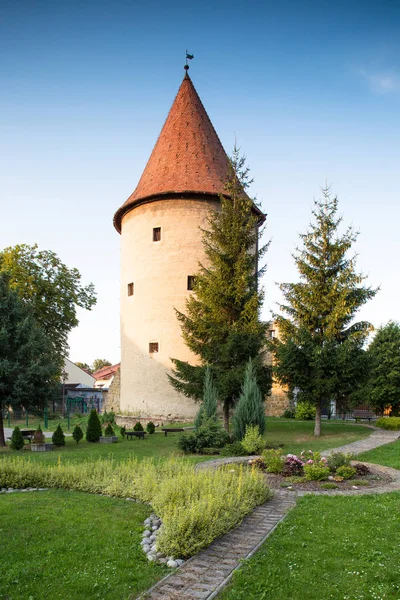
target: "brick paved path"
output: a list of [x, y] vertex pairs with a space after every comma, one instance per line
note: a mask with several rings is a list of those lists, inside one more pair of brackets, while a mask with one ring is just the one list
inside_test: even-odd
[[[225, 587], [242, 560], [249, 557], [256, 551], [295, 504], [297, 497], [309, 493], [283, 490], [276, 490], [273, 499], [258, 507], [246, 517], [238, 528], [217, 539], [207, 548], [190, 559], [179, 569], [159, 582], [139, 598], [143, 600], [211, 600]], [[368, 438], [337, 448], [325, 450], [321, 453], [326, 456], [335, 451], [350, 452], [357, 454], [391, 442], [399, 438], [399, 432], [392, 432], [373, 428], [374, 432]], [[370, 489], [361, 489], [350, 491], [336, 491], [312, 492], [318, 495], [355, 495], [387, 492], [400, 490], [400, 471], [386, 467], [378, 467], [394, 479], [391, 483]], [[196, 468], [216, 468], [220, 465], [248, 461], [248, 456], [213, 460], [198, 464]]]

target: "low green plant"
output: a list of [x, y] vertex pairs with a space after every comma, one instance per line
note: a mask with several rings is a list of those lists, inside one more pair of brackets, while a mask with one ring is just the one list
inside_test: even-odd
[[304, 483], [306, 480], [307, 479], [303, 476], [292, 476], [286, 478], [288, 483], [299, 484]]
[[83, 438], [83, 432], [80, 426], [78, 425], [76, 425], [73, 431], [73, 435], [72, 433], [73, 438], [78, 445], [79, 441]]
[[247, 454], [241, 442], [237, 441], [234, 442], [229, 444], [227, 444], [221, 449], [220, 454], [222, 457], [226, 457], [235, 456], [233, 457], [242, 456], [246, 456]]
[[251, 455], [254, 454], [260, 454], [265, 448], [265, 442], [260, 433], [258, 425], [247, 425], [245, 435], [241, 442], [241, 443], [247, 454]]
[[298, 403], [295, 409], [295, 418], [298, 420], [311, 420], [315, 419], [316, 409], [314, 405], [309, 402], [305, 401]]
[[86, 433], [86, 440], [93, 443], [98, 442], [101, 436], [102, 436], [102, 432], [100, 420], [96, 409], [92, 409], [89, 416], [87, 428]]
[[203, 448], [201, 452], [202, 454], [207, 455], [218, 455], [220, 454], [220, 450], [219, 448], [215, 448], [209, 447], [211, 448]]
[[56, 429], [52, 436], [52, 440], [53, 444], [57, 447], [60, 447], [65, 445], [65, 436], [62, 429], [60, 424], [59, 424]]
[[267, 472], [276, 474], [280, 474], [282, 471], [284, 463], [284, 458], [282, 449], [271, 449], [263, 451], [263, 458], [267, 466]]
[[155, 432], [155, 424], [152, 422], [148, 422], [146, 427], [146, 431], [150, 434], [154, 434]]
[[33, 435], [32, 442], [30, 443], [35, 444], [44, 444], [45, 442], [45, 437], [40, 425], [40, 423], [38, 427], [35, 431]]
[[352, 484], [358, 487], [369, 486], [369, 481], [367, 480], [354, 480], [353, 479]]
[[328, 482], [326, 483], [324, 483], [320, 484], [320, 488], [323, 489], [328, 490], [333, 489], [337, 489], [338, 487], [338, 485], [334, 483]]
[[336, 471], [336, 475], [342, 477], [344, 478], [342, 479], [351, 479], [356, 473], [356, 469], [350, 465], [344, 465], [339, 467]]
[[196, 434], [193, 432], [184, 432], [178, 437], [177, 444], [178, 448], [186, 454], [190, 454], [195, 453], [197, 449], [197, 445]]
[[229, 439], [229, 435], [223, 428], [221, 423], [213, 418], [208, 419], [204, 417], [201, 425], [195, 432], [185, 433], [181, 434], [177, 442], [178, 447], [185, 453], [202, 453], [204, 448], [221, 448], [226, 444]]
[[330, 471], [328, 466], [324, 466], [321, 462], [315, 462], [312, 464], [308, 464], [306, 463], [303, 467], [305, 476], [308, 481], [318, 481], [327, 479], [329, 475]]
[[108, 437], [114, 436], [114, 430], [111, 424], [112, 423], [108, 423], [107, 427], [105, 429], [104, 435]]
[[126, 428], [125, 426], [121, 426], [120, 429], [120, 434], [122, 438], [124, 438], [126, 433]]
[[345, 465], [349, 465], [354, 456], [351, 453], [335, 452], [328, 456], [327, 463], [331, 471], [332, 472], [336, 472], [338, 468]]
[[144, 429], [140, 421], [136, 422], [133, 428], [133, 431], [141, 432], [145, 430]]
[[102, 414], [101, 419], [101, 423], [106, 424], [104, 423], [109, 423], [114, 424], [115, 422], [115, 414], [113, 411], [109, 411], [109, 412], [106, 411]]
[[293, 409], [285, 409], [285, 410], [282, 415], [281, 418], [287, 419], [291, 419], [295, 418], [295, 410]]
[[13, 431], [11, 438], [10, 446], [12, 450], [21, 450], [24, 446], [24, 439], [21, 431], [19, 427], [17, 426], [16, 426]]
[[400, 417], [382, 417], [376, 421], [376, 426], [383, 428], [387, 430], [394, 430], [392, 431], [400, 430]]

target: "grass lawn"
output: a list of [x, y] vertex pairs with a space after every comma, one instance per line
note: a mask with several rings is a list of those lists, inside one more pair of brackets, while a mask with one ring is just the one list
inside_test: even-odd
[[[362, 461], [369, 462], [386, 466], [392, 467], [400, 470], [400, 441], [397, 441], [390, 443], [372, 450], [365, 452], [357, 456], [358, 459]], [[400, 437], [400, 431], [399, 434]]]
[[166, 573], [166, 568], [149, 563], [140, 548], [140, 543], [143, 520], [152, 512], [148, 506], [111, 498], [74, 492], [53, 490], [46, 492], [31, 492], [0, 495], [0, 528], [2, 548], [0, 555], [0, 600], [40, 600], [72, 598], [76, 600], [114, 599], [125, 600], [148, 588]]
[[355, 497], [325, 497], [307, 496], [300, 499], [295, 507], [254, 557], [247, 562], [240, 571], [236, 572], [230, 585], [217, 598], [222, 600], [396, 600], [400, 598], [399, 542], [400, 536], [400, 493], [396, 493]]

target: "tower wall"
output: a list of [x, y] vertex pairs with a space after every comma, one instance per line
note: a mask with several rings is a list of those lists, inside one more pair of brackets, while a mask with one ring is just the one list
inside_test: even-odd
[[[185, 301], [191, 293], [187, 288], [188, 276], [196, 274], [199, 262], [206, 262], [200, 228], [207, 228], [207, 214], [210, 209], [217, 209], [219, 202], [215, 200], [163, 199], [136, 207], [123, 216], [121, 236], [121, 394], [120, 405], [121, 411], [128, 411], [139, 416], [150, 416], [176, 419], [193, 417], [198, 409], [196, 403], [174, 390], [167, 377], [167, 373], [171, 373], [172, 364], [170, 358], [176, 358], [196, 364], [196, 358], [185, 345], [181, 335], [181, 330], [174, 308], [185, 313]], [[161, 241], [153, 241], [153, 229], [161, 227]], [[158, 352], [149, 352], [149, 343], [158, 343]], [[130, 282], [134, 284], [133, 295], [127, 295]]]

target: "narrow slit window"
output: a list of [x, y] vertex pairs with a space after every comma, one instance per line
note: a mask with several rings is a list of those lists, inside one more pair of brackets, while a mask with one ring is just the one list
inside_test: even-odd
[[129, 282], [127, 286], [128, 296], [133, 296], [134, 294], [134, 284], [132, 281], [130, 284]]
[[161, 227], [157, 227], [153, 228], [153, 240], [154, 242], [161, 241]]
[[194, 288], [195, 282], [197, 277], [190, 275], [187, 278], [187, 290], [192, 291]]
[[159, 345], [158, 342], [150, 342], [149, 345], [149, 352], [150, 354], [154, 353], [158, 353], [159, 349]]

